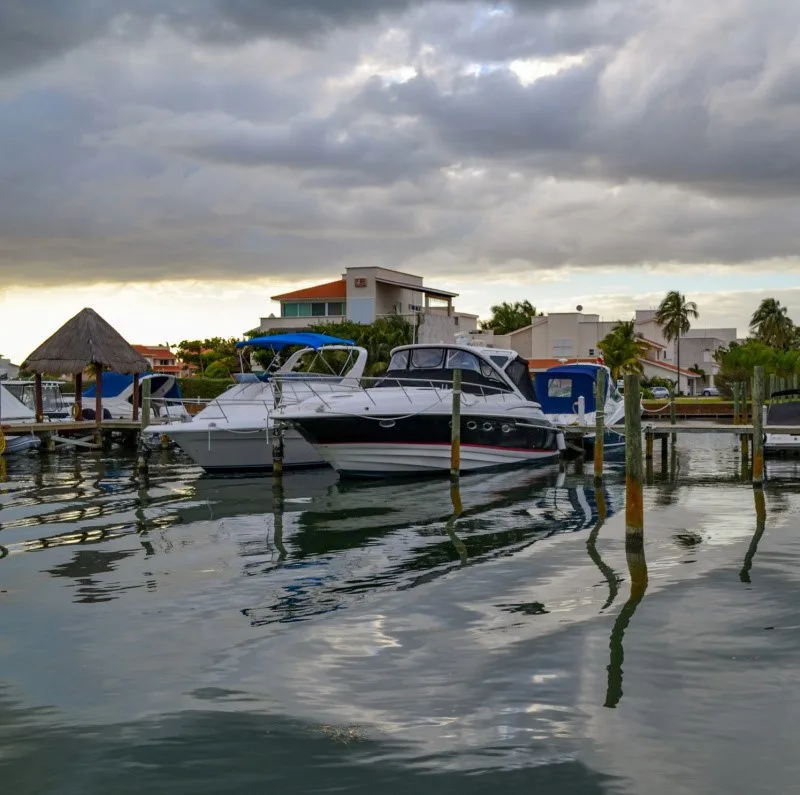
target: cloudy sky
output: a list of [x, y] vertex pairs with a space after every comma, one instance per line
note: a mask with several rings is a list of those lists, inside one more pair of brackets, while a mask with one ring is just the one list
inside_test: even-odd
[[272, 310], [270, 294], [339, 276], [345, 266], [378, 264], [422, 274], [430, 284], [461, 292], [458, 308], [487, 316], [490, 303], [527, 297], [545, 312], [583, 306], [610, 319], [656, 303], [665, 290], [679, 288], [699, 303], [702, 325], [745, 325], [760, 297], [774, 294], [800, 319], [800, 4], [779, 0], [523, 0], [499, 4], [449, 0], [0, 0], [0, 353], [20, 358], [82, 306], [92, 305], [133, 342], [151, 343], [212, 334], [239, 335]]

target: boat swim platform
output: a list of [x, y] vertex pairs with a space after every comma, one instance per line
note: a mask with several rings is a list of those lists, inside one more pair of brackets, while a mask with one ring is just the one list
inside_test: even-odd
[[[706, 422], [704, 423], [679, 423], [674, 425], [667, 423], [655, 423], [643, 424], [641, 430], [643, 435], [653, 435], [658, 436], [686, 433], [702, 434], [709, 433], [724, 433], [739, 436], [753, 436], [753, 424], [741, 425], [714, 425]], [[789, 426], [765, 425], [761, 428], [763, 433], [782, 434], [800, 434], [800, 426], [794, 425]], [[567, 436], [576, 435], [594, 434], [596, 430], [595, 426], [582, 426], [570, 425], [559, 427]], [[606, 425], [606, 429], [624, 435], [625, 431], [625, 424]]]

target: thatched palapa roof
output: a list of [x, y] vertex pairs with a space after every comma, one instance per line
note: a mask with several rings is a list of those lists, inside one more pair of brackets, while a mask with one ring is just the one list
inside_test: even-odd
[[22, 366], [26, 369], [38, 373], [66, 373], [76, 374], [82, 372], [90, 365], [99, 365], [106, 369], [123, 374], [142, 373], [149, 370], [149, 363], [136, 350], [131, 347], [119, 333], [91, 308], [85, 308], [67, 322], [32, 353], [28, 356]]

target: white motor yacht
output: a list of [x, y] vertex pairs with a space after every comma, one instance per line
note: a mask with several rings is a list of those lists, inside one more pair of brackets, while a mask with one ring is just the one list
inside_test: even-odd
[[[577, 363], [557, 366], [536, 374], [534, 378], [536, 395], [544, 413], [553, 423], [563, 428], [573, 425], [594, 426], [596, 417], [596, 386], [599, 370], [604, 369], [606, 374], [605, 383], [604, 424], [606, 429], [603, 442], [605, 451], [624, 450], [625, 440], [623, 435], [611, 429], [612, 425], [624, 423], [624, 399], [611, 377], [610, 369], [601, 364]], [[593, 451], [596, 435], [593, 431], [584, 435], [583, 446], [589, 452]]]
[[513, 351], [477, 347], [461, 341], [455, 344], [416, 344], [394, 348], [387, 374], [354, 391], [314, 396], [295, 404], [282, 406], [275, 416], [288, 422], [302, 434], [336, 470], [345, 475], [367, 477], [440, 473], [449, 471], [454, 370], [462, 370], [461, 425], [461, 469], [465, 472], [554, 460], [564, 446], [563, 434], [544, 416], [535, 396], [526, 361]]
[[[61, 381], [42, 380], [42, 407], [44, 416], [50, 419], [68, 419], [71, 415], [71, 402], [65, 399], [61, 391]], [[35, 379], [30, 379], [2, 380], [3, 387], [22, 403], [35, 413]]]
[[772, 392], [764, 421], [765, 426], [796, 426], [796, 431], [780, 433], [766, 433], [764, 443], [764, 456], [777, 456], [800, 455], [800, 390], [791, 389]]
[[[274, 371], [259, 375], [253, 373], [241, 374], [236, 384], [210, 403], [195, 416], [178, 423], [147, 426], [146, 434], [156, 436], [165, 435], [174, 442], [196, 463], [211, 474], [272, 470], [273, 413], [276, 405], [300, 401], [311, 395], [357, 388], [367, 362], [367, 351], [348, 341], [313, 332], [266, 336], [244, 341], [236, 346], [271, 349], [277, 353], [289, 347], [304, 346]], [[283, 434], [283, 465], [285, 469], [325, 465], [324, 459], [299, 433], [290, 430]], [[308, 372], [309, 366], [317, 370], [325, 368], [326, 372]]]

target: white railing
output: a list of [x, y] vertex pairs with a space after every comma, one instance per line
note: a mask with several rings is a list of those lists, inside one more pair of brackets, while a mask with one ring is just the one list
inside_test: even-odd
[[[326, 385], [328, 389], [322, 390], [320, 384], [302, 383], [302, 390], [295, 390], [292, 380], [275, 376], [276, 402], [280, 405], [286, 405], [313, 397], [317, 398], [330, 409], [331, 405], [324, 399], [334, 395], [361, 394], [376, 407], [375, 393], [380, 394], [389, 389], [400, 392], [409, 404], [415, 403], [411, 390], [416, 390], [415, 395], [419, 396], [419, 390], [423, 390], [427, 393], [433, 393], [437, 402], [452, 400], [453, 380], [446, 378], [422, 378], [385, 376], [363, 377], [356, 382]], [[496, 387], [462, 380], [462, 400], [469, 406], [471, 400], [487, 400], [499, 397], [502, 401], [511, 400], [518, 401], [519, 397], [507, 387], [501, 386]], [[285, 395], [290, 395], [291, 399], [287, 400]]]

